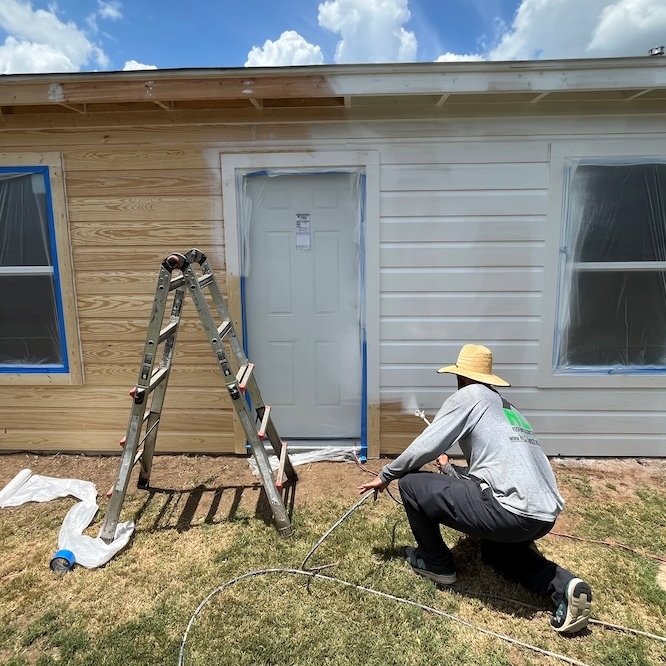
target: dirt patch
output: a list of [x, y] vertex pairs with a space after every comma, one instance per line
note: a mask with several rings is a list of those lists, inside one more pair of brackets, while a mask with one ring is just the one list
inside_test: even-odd
[[[134, 469], [128, 490], [123, 519], [131, 517], [137, 506], [144, 506], [134, 516], [139, 530], [153, 528], [176, 527], [180, 532], [202, 523], [216, 523], [236, 517], [242, 512], [272, 520], [260, 479], [252, 473], [248, 456], [158, 455], [154, 459], [150, 483], [150, 492], [135, 489], [139, 468]], [[666, 459], [553, 459], [552, 464], [560, 489], [569, 507], [580, 506], [588, 497], [618, 505], [638, 499], [636, 491], [641, 488], [652, 488], [666, 493]], [[285, 492], [285, 504], [291, 510], [306, 503], [324, 499], [351, 505], [359, 499], [357, 487], [372, 477], [388, 460], [370, 460], [364, 467], [352, 462], [315, 462], [297, 466], [298, 482]], [[100, 509], [104, 511], [106, 493], [117, 480], [119, 457], [64, 454], [46, 455], [16, 453], [0, 455], [0, 489], [22, 470], [27, 468], [36, 474], [64, 479], [75, 478], [93, 482], [98, 489]], [[558, 518], [555, 530], [567, 534], [576, 534], [582, 519], [576, 510], [564, 511]], [[171, 508], [152, 518], [143, 512], [152, 504]], [[666, 590], [666, 565], [661, 565], [659, 583]], [[96, 535], [98, 529], [90, 527], [92, 537]], [[425, 468], [435, 470], [433, 465]]]
[[[150, 482], [152, 488], [182, 492], [198, 488], [235, 488], [243, 491], [243, 503], [254, 503], [261, 486], [260, 478], [252, 474], [248, 456], [158, 455], [153, 460]], [[35, 474], [66, 479], [71, 478], [92, 481], [96, 486], [102, 503], [105, 494], [115, 482], [118, 472], [119, 458], [111, 456], [93, 456], [64, 454], [42, 455], [15, 453], [0, 456], [0, 489], [22, 470], [28, 468]], [[344, 498], [356, 496], [356, 487], [369, 478], [369, 473], [360, 469], [354, 462], [317, 462], [297, 466], [296, 471], [299, 477], [293, 497], [295, 505], [320, 498]], [[138, 474], [138, 465], [133, 471], [128, 493], [134, 488]], [[386, 461], [374, 461], [368, 466], [378, 471]]]
[[[629, 501], [639, 487], [666, 488], [666, 460], [656, 459], [554, 459], [552, 464], [566, 499], [574, 501], [587, 492], [596, 497], [607, 495], [615, 501]], [[183, 491], [202, 486], [207, 488], [232, 487], [258, 490], [262, 487], [259, 478], [252, 474], [247, 456], [159, 455], [154, 458], [151, 476], [151, 486], [156, 488]], [[111, 456], [93, 456], [64, 454], [42, 455], [15, 453], [0, 456], [0, 489], [21, 470], [27, 468], [36, 474], [61, 478], [75, 478], [94, 482], [102, 498], [115, 481], [118, 470], [119, 458]], [[353, 462], [315, 462], [295, 467], [299, 477], [294, 496], [295, 504], [323, 498], [354, 498], [358, 485], [371, 477], [369, 470], [377, 472], [388, 460], [369, 460], [365, 470]], [[130, 485], [131, 489], [138, 472], [136, 467]]]
[[553, 460], [553, 466], [559, 479], [570, 481], [581, 481], [589, 485], [591, 491], [595, 496], [608, 494], [610, 490], [615, 501], [627, 500], [635, 496], [636, 489], [642, 487], [656, 487], [665, 488], [666, 460], [662, 459], [622, 458], [624, 459], [557, 459]]

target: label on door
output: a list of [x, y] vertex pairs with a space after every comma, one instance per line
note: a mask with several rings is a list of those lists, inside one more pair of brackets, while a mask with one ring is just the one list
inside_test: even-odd
[[311, 246], [310, 214], [302, 213], [296, 213], [296, 249], [310, 250]]

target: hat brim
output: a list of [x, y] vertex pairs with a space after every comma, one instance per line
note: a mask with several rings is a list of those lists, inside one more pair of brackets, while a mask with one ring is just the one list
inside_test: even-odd
[[497, 386], [510, 386], [510, 383], [504, 380], [498, 376], [493, 374], [484, 374], [466, 370], [455, 365], [451, 365], [440, 368], [437, 372], [441, 374], [443, 373], [459, 375], [485, 384]]

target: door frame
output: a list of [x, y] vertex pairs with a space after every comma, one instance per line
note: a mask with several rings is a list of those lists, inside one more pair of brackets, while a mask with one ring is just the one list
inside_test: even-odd
[[[360, 202], [364, 209], [364, 226], [361, 231], [364, 263], [361, 277], [363, 314], [365, 325], [365, 339], [362, 367], [365, 390], [361, 418], [362, 438], [365, 431], [365, 441], [361, 441], [362, 458], [378, 458], [380, 452], [379, 301], [379, 159], [377, 151], [324, 152], [303, 152], [224, 154], [220, 156], [221, 161], [227, 291], [229, 308], [237, 332], [242, 338], [243, 306], [241, 292], [238, 216], [239, 200], [239, 183], [246, 173], [259, 170], [283, 171], [287, 174], [299, 173], [303, 174], [328, 172], [348, 168], [361, 169], [365, 177], [365, 201]], [[246, 453], [246, 435], [235, 418], [235, 453]]]

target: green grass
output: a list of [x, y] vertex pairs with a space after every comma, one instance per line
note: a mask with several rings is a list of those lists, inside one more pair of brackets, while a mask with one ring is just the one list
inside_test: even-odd
[[[201, 600], [218, 586], [248, 572], [273, 568], [299, 568], [310, 547], [357, 501], [357, 496], [314, 501], [298, 506], [293, 516], [295, 535], [281, 540], [267, 515], [258, 515], [245, 503], [226, 518], [223, 510], [209, 521], [183, 520], [188, 494], [131, 492], [126, 499], [122, 515], [137, 518], [137, 528], [129, 547], [100, 570], [76, 569], [59, 577], [47, 568], [70, 499], [0, 510], [0, 592], [0, 663], [15, 666], [65, 664], [73, 666], [175, 665], [187, 623]], [[357, 666], [455, 664], [461, 666], [547, 665], [559, 662], [422, 610], [334, 583], [292, 575], [274, 573], [244, 579], [214, 596], [195, 620], [186, 645], [186, 666], [271, 664]], [[366, 501], [317, 551], [308, 565], [336, 564], [320, 573], [427, 605], [479, 626], [595, 666], [646, 666], [666, 663], [666, 644], [593, 626], [577, 637], [562, 638], [549, 629], [549, 603], [498, 577], [480, 561], [474, 541], [445, 528], [444, 535], [455, 551], [460, 584], [453, 590], [442, 590], [412, 574], [400, 557], [400, 546], [413, 542], [402, 509], [384, 494], [378, 502]], [[666, 622], [666, 593], [656, 583], [657, 563], [650, 558], [613, 548], [548, 536], [539, 543], [543, 552], [590, 582], [595, 592], [594, 617], [654, 633], [664, 633]], [[561, 485], [577, 498], [567, 509], [579, 536], [612, 540], [661, 556], [666, 550], [666, 486], [638, 487], [630, 501], [612, 503], [607, 482], [595, 485], [578, 473], [574, 479], [561, 478]], [[505, 597], [538, 607], [533, 610], [488, 595]], [[244, 489], [252, 498], [260, 500], [257, 490]], [[100, 517], [89, 532], [96, 536]]]

